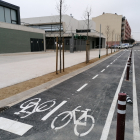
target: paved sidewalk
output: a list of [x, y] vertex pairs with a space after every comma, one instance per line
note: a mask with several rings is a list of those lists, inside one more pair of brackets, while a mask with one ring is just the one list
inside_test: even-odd
[[[22, 82], [38, 77], [55, 71], [55, 67], [56, 61], [55, 52], [51, 52], [47, 53], [41, 52], [43, 53], [33, 53], [35, 54], [28, 53], [25, 55], [20, 53], [19, 55], [15, 54], [16, 55], [0, 55], [0, 68], [1, 66], [0, 73], [0, 88], [2, 88], [16, 84]], [[81, 51], [83, 52], [77, 52], [73, 53], [65, 52], [65, 68], [75, 65], [80, 63], [85, 62], [85, 51]], [[99, 50], [95, 49], [97, 50], [92, 50], [90, 53], [90, 59], [97, 58], [99, 54]], [[102, 49], [101, 52], [101, 56], [106, 54], [106, 49]], [[109, 48], [109, 53], [111, 53], [111, 51]]]

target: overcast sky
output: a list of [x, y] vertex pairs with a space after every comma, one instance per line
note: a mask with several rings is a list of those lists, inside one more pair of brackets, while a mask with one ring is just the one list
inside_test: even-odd
[[[140, 42], [140, 15], [139, 17], [140, 11], [140, 0], [65, 0], [65, 4], [67, 4], [68, 8], [67, 12], [65, 14], [71, 15], [69, 14], [71, 14], [75, 17], [73, 18], [80, 19], [81, 21], [83, 13], [87, 7], [91, 7], [92, 9], [92, 13], [91, 17], [95, 17], [101, 15], [103, 12], [108, 13], [116, 13], [120, 15], [122, 15], [126, 17], [130, 25], [132, 32], [132, 36], [133, 36], [135, 40], [139, 40]], [[44, 16], [58, 15], [58, 14], [56, 10], [56, 3], [60, 0], [2, 0], [13, 4], [14, 4], [20, 7], [20, 10], [21, 18], [37, 17]]]

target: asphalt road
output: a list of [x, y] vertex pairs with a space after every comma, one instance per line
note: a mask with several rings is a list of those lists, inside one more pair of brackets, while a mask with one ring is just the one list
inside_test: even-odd
[[[70, 79], [65, 81], [58, 85], [35, 96], [13, 106], [9, 109], [5, 111], [0, 114], [0, 140], [63, 140], [115, 140], [116, 130], [116, 118], [117, 114], [116, 110], [117, 98], [118, 92], [126, 92], [132, 99], [133, 97], [132, 90], [133, 86], [132, 81], [133, 81], [132, 74], [134, 73], [130, 73], [130, 80], [128, 81], [125, 80], [125, 71], [127, 59], [130, 54], [130, 50], [124, 50], [115, 55], [110, 58], [86, 71], [75, 76]], [[127, 140], [132, 140], [133, 136], [133, 105], [127, 105], [126, 121], [126, 125], [125, 136]], [[138, 100], [138, 107], [140, 104], [140, 88], [139, 84], [140, 82], [139, 78], [140, 72], [139, 73], [140, 63], [140, 50], [137, 46], [132, 49], [138, 51], [134, 51], [135, 70], [136, 76], [136, 81]], [[140, 109], [138, 112], [138, 116], [140, 116]]]

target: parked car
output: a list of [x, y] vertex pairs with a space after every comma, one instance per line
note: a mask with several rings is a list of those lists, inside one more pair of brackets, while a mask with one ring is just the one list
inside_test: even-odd
[[125, 43], [126, 47], [129, 48], [129, 43]]
[[118, 45], [117, 48], [120, 49], [122, 48], [121, 45]]
[[114, 45], [112, 46], [111, 47], [111, 48], [115, 48], [115, 50], [118, 46], [119, 45]]
[[133, 46], [134, 45], [129, 45], [129, 48], [132, 48]]
[[128, 49], [129, 47], [127, 43], [123, 43], [122, 45], [121, 43], [121, 48], [124, 49]]

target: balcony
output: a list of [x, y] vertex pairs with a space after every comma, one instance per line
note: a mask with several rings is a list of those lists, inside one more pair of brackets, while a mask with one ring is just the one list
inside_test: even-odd
[[121, 30], [124, 30], [126, 28], [122, 27]]
[[126, 20], [125, 19], [125, 17], [122, 17], [122, 21]]
[[122, 26], [126, 25], [125, 24], [125, 22], [122, 22]]

